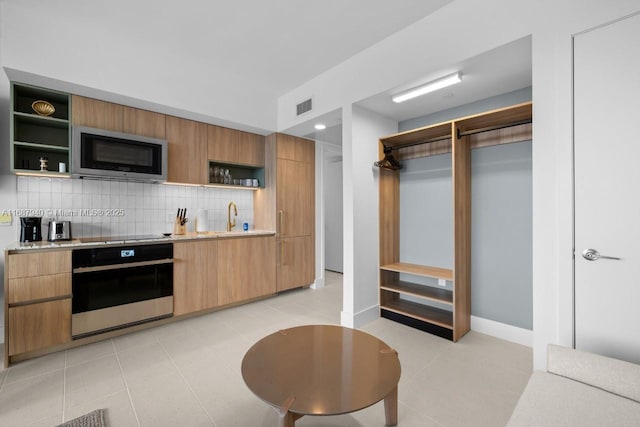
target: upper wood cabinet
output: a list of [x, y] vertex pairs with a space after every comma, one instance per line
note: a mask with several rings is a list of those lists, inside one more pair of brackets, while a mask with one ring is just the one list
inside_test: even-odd
[[246, 132], [239, 132], [239, 157], [238, 161], [242, 164], [253, 166], [262, 167], [264, 166], [265, 148], [265, 140], [264, 136]]
[[218, 306], [217, 273], [218, 264], [217, 255], [218, 242], [214, 240], [204, 240], [202, 241], [180, 242], [174, 243], [174, 315], [186, 314]]
[[209, 125], [207, 134], [208, 156], [209, 160], [216, 162], [260, 167], [264, 167], [264, 136], [213, 125]]
[[170, 116], [166, 116], [166, 138], [168, 142], [168, 181], [173, 182], [199, 184], [206, 184], [208, 179], [207, 150], [207, 125], [202, 123]]
[[277, 159], [285, 159], [310, 163], [315, 162], [315, 145], [312, 141], [305, 139], [283, 134], [277, 134], [276, 155]]
[[124, 106], [99, 100], [74, 95], [72, 98], [72, 124], [75, 126], [83, 126], [108, 130], [119, 132], [123, 132]]
[[166, 139], [166, 115], [145, 110], [129, 107], [124, 107], [123, 131], [126, 133], [149, 137], [162, 139]]

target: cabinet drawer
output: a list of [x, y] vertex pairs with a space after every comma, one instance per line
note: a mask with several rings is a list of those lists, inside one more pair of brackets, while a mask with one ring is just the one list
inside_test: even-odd
[[45, 252], [22, 254], [12, 254], [8, 256], [8, 279], [38, 276], [62, 273], [71, 273], [71, 251], [52, 251], [50, 252]]
[[9, 279], [8, 284], [8, 293], [7, 300], [9, 304], [13, 304], [30, 301], [71, 295], [71, 273], [56, 274], [21, 278]]
[[9, 321], [7, 326], [9, 330], [9, 356], [61, 344], [71, 340], [71, 298], [9, 308]]

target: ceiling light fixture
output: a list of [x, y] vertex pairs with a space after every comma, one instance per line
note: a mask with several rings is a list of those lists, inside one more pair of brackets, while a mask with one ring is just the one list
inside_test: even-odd
[[326, 129], [326, 125], [321, 123], [319, 123], [314, 126], [316, 130], [322, 130]]
[[397, 103], [398, 103], [423, 95], [437, 90], [460, 82], [462, 81], [462, 73], [457, 72], [452, 74], [408, 90], [392, 96], [392, 100]]

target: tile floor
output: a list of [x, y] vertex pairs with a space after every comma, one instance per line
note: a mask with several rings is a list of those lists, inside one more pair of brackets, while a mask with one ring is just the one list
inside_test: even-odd
[[[270, 299], [190, 319], [20, 363], [0, 372], [0, 426], [53, 426], [98, 408], [107, 408], [107, 423], [111, 427], [142, 426], [164, 426], [269, 427], [277, 425], [276, 413], [247, 389], [239, 373], [242, 356], [256, 340], [279, 329], [310, 323], [339, 323], [342, 292], [342, 275], [327, 272], [327, 287], [319, 290], [308, 289], [292, 291]], [[501, 426], [506, 423], [531, 373], [532, 359], [531, 349], [471, 331], [456, 344], [385, 319], [379, 319], [362, 328], [398, 350], [402, 367], [399, 389], [399, 427], [449, 426]], [[331, 417], [302, 417], [296, 424], [300, 426], [341, 426], [364, 427], [384, 425], [384, 410], [382, 402], [353, 414]]]

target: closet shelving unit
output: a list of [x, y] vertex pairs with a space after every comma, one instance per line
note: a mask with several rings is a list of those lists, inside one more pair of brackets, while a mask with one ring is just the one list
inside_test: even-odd
[[[380, 138], [380, 175], [379, 179], [380, 221], [380, 304], [382, 316], [452, 340], [457, 341], [470, 329], [471, 295], [471, 148], [531, 140], [532, 104], [528, 102]], [[452, 153], [453, 221], [453, 269], [401, 262], [399, 249], [400, 235], [400, 205], [398, 160], [448, 153]], [[400, 279], [400, 274], [448, 281], [452, 283], [452, 289], [420, 284]]]

